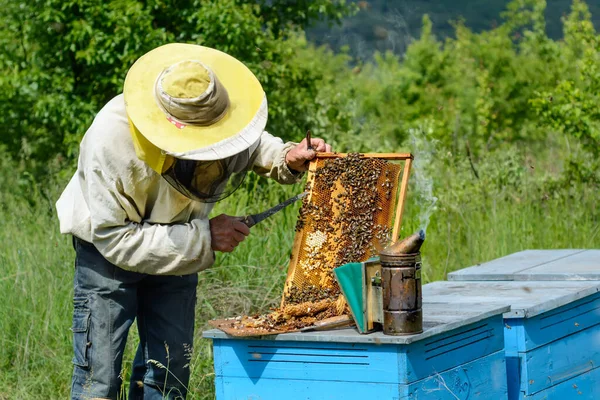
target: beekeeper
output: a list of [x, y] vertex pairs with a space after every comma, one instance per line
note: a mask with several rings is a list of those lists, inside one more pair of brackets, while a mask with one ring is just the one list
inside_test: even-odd
[[[72, 234], [76, 253], [74, 286], [72, 399], [116, 399], [120, 392], [123, 353], [129, 329], [136, 317], [140, 342], [134, 362], [129, 399], [185, 398], [193, 340], [197, 273], [213, 265], [216, 251], [231, 252], [250, 232], [247, 226], [232, 216], [220, 215], [208, 219], [214, 203], [226, 197], [234, 191], [247, 171], [251, 170], [282, 183], [294, 183], [315, 153], [304, 140], [300, 144], [286, 143], [264, 131], [267, 120], [267, 100], [260, 83], [250, 70], [238, 60], [218, 50], [191, 44], [169, 44], [153, 50], [138, 59], [128, 72], [122, 94], [109, 101], [97, 115], [81, 142], [77, 171], [56, 204], [62, 233]], [[331, 151], [322, 139], [311, 139], [315, 151]]]

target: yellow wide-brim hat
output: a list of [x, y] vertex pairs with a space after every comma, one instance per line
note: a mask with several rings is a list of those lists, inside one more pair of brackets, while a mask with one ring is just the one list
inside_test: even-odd
[[[159, 47], [149, 52], [137, 60], [127, 74], [124, 86], [124, 98], [137, 156], [159, 172], [163, 172], [168, 166], [170, 157], [202, 161], [224, 159], [247, 149], [258, 141], [266, 125], [268, 112], [266, 96], [260, 83], [255, 76], [244, 64], [233, 57], [218, 50], [198, 45], [175, 43]], [[226, 91], [225, 97], [228, 97], [228, 106], [215, 122], [201, 125], [182, 122], [169, 113], [157, 97], [157, 83], [160, 77], [175, 66], [187, 62], [196, 63], [205, 67], [208, 72], [206, 82], [212, 81], [213, 73], [218, 82]], [[183, 93], [180, 97], [192, 97]]]

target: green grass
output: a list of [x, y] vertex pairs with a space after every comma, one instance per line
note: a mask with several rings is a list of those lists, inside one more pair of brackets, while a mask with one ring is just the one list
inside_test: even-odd
[[[69, 238], [58, 234], [58, 223], [51, 207], [52, 201], [28, 202], [10, 194], [4, 179], [0, 199], [0, 333], [0, 399], [64, 399], [69, 393], [71, 367], [71, 302], [74, 253]], [[600, 247], [600, 219], [595, 190], [584, 185], [576, 185], [553, 192], [548, 196], [534, 184], [538, 178], [525, 176], [514, 191], [502, 185], [494, 189], [484, 180], [467, 179], [461, 171], [438, 172], [436, 194], [441, 197], [427, 230], [427, 240], [423, 248], [425, 281], [444, 279], [447, 272], [529, 248], [583, 248]], [[297, 204], [253, 228], [251, 236], [232, 254], [220, 255], [214, 267], [200, 274], [197, 303], [195, 352], [191, 364], [190, 399], [214, 399], [211, 342], [199, 338], [210, 318], [265, 311], [278, 304], [284, 283], [298, 208]], [[302, 186], [283, 187], [273, 183], [260, 183], [251, 179], [247, 183], [254, 190], [242, 190], [216, 208], [215, 213], [238, 215], [261, 211], [300, 191]], [[409, 193], [403, 232], [408, 235], [419, 227], [417, 202]], [[136, 342], [130, 339], [125, 359], [125, 371], [130, 367]], [[51, 184], [49, 198], [54, 199], [62, 186]]]

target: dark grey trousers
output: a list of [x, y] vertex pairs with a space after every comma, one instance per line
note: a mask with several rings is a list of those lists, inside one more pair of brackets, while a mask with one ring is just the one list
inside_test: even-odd
[[140, 339], [140, 343], [135, 357], [128, 399], [182, 399], [186, 397], [189, 378], [189, 364], [192, 353], [194, 326], [194, 312], [196, 297], [197, 274], [182, 276], [155, 276], [126, 271], [108, 262], [91, 243], [74, 238], [74, 246], [76, 253], [74, 287], [73, 342], [74, 353], [71, 398], [76, 400], [95, 398], [121, 399], [126, 397], [121, 393], [122, 381], [122, 358], [130, 326], [136, 318]]

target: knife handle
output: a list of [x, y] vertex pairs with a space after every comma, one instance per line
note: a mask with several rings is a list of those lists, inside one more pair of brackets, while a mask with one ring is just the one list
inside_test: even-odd
[[309, 130], [307, 130], [306, 134], [307, 150], [314, 150], [313, 146], [312, 148], [311, 135], [311, 131]]
[[252, 216], [245, 216], [243, 217], [237, 217], [237, 219], [245, 224], [250, 228], [254, 226], [255, 224], [255, 222]]

